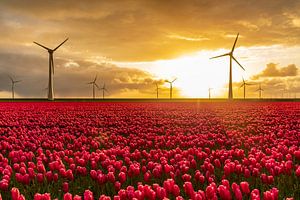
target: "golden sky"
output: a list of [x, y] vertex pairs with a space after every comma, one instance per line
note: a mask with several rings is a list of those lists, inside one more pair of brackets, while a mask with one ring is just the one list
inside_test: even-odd
[[[46, 96], [43, 88], [47, 87], [47, 52], [32, 43], [36, 41], [49, 47], [53, 48], [66, 38], [70, 38], [55, 54], [55, 95], [62, 97], [86, 97], [91, 95], [91, 88], [84, 83], [91, 81], [97, 73], [99, 77], [99, 85], [106, 83], [110, 97], [155, 97], [155, 82], [161, 84], [161, 97], [168, 97], [168, 85], [164, 83], [164, 79], [179, 78], [174, 84], [175, 96], [198, 97], [207, 97], [209, 87], [214, 88], [212, 92], [215, 97], [226, 96], [229, 68], [229, 61], [227, 57], [209, 61], [209, 57], [224, 53], [230, 50], [238, 31], [240, 35], [236, 48], [235, 56], [247, 71], [242, 71], [237, 65], [233, 65], [234, 96], [238, 97], [242, 96], [242, 89], [238, 89], [241, 83], [242, 76], [250, 82], [256, 83], [261, 82], [265, 90], [265, 95], [272, 96], [280, 96], [283, 91], [291, 96], [300, 91], [300, 78], [298, 70], [300, 63], [300, 2], [293, 0], [251, 0], [247, 1], [233, 0], [228, 1], [206, 0], [160, 0], [62, 1], [41, 1], [1, 0], [0, 5], [0, 27], [1, 31], [0, 46], [0, 96], [9, 95], [10, 85], [7, 73], [24, 81], [15, 87], [17, 95], [21, 97], [30, 97]], [[256, 86], [251, 86], [248, 93], [250, 97], [257, 97]]]

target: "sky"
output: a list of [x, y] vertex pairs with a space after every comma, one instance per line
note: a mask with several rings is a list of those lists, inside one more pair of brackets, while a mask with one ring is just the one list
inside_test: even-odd
[[[11, 83], [8, 76], [12, 76], [15, 80], [23, 80], [15, 86], [16, 97], [46, 97], [48, 78], [48, 52], [33, 43], [33, 40], [53, 49], [65, 39], [70, 39], [54, 53], [55, 72], [54, 77], [55, 97], [92, 97], [92, 88], [87, 83], [98, 77], [97, 82], [99, 86], [106, 85], [108, 92], [106, 97], [117, 98], [156, 98], [156, 82], [159, 86], [159, 97], [169, 97], [169, 84], [164, 81], [177, 78], [173, 85], [173, 97], [208, 97], [208, 88], [212, 88], [211, 93], [212, 97], [226, 97], [228, 92], [229, 58], [209, 59], [210, 57], [229, 52], [238, 33], [240, 34], [234, 54], [246, 71], [233, 62], [233, 89], [234, 97], [243, 97], [243, 91], [241, 87], [243, 78], [254, 85], [246, 86], [247, 97], [252, 98], [258, 97], [258, 83], [263, 87], [263, 97], [291, 97], [300, 96], [300, 1], [290, 0], [250, 0], [246, 1], [234, 0], [139, 0], [81, 1], [69, 0], [62, 1], [42, 0], [0, 0], [0, 98], [11, 97]], [[101, 98], [102, 92], [97, 90], [97, 96]]]

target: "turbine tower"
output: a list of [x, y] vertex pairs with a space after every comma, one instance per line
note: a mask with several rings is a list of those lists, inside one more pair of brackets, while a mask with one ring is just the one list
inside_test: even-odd
[[243, 67], [237, 60], [233, 55], [234, 50], [238, 39], [239, 33], [238, 33], [236, 37], [235, 41], [232, 48], [230, 52], [228, 53], [213, 57], [209, 58], [212, 59], [217, 58], [225, 56], [229, 56], [230, 60], [229, 71], [229, 87], [228, 98], [229, 100], [233, 99], [233, 95], [232, 82], [232, 58], [245, 72], [245, 69]]
[[15, 96], [14, 93], [15, 84], [21, 82], [21, 80], [15, 80], [10, 76], [8, 77], [10, 78], [12, 85], [11, 87], [12, 91], [12, 98], [13, 100]]
[[170, 84], [170, 99], [172, 99], [172, 95], [173, 83], [178, 79], [176, 78], [171, 81], [167, 80], [164, 81]]
[[67, 37], [63, 42], [56, 47], [57, 48], [51, 49], [49, 48], [36, 42], [34, 42], [34, 43], [47, 50], [49, 54], [49, 74], [48, 91], [48, 100], [54, 100], [53, 82], [54, 68], [54, 64], [53, 53], [69, 39]]
[[106, 88], [106, 87], [105, 83], [104, 83], [102, 88], [99, 88], [99, 90], [102, 90], [102, 96], [104, 100], [104, 98], [105, 92], [109, 92], [108, 91]]
[[100, 89], [96, 82], [97, 78], [97, 75], [96, 75], [93, 81], [87, 83], [87, 84], [91, 84], [93, 87], [92, 86], [93, 92], [93, 99], [95, 99], [95, 86], [99, 89]]
[[242, 80], [243, 78], [243, 82], [241, 86], [240, 87], [240, 88], [243, 87], [244, 93], [244, 100], [246, 97], [246, 85], [254, 85], [246, 82], [245, 81], [243, 77]]
[[262, 91], [264, 91], [261, 87], [261, 83], [259, 83], [259, 88], [255, 91], [259, 91], [259, 97], [261, 100], [262, 96]]
[[161, 88], [159, 88], [157, 83], [155, 83], [156, 85], [156, 95], [158, 100], [159, 94], [159, 89]]
[[211, 90], [214, 88], [210, 88], [208, 89], [209, 95], [209, 99], [211, 99]]

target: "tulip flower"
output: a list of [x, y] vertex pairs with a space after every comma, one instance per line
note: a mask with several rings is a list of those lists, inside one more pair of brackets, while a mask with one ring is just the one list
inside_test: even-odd
[[94, 200], [93, 193], [89, 190], [85, 190], [84, 193], [84, 200]]
[[249, 194], [250, 192], [249, 183], [247, 182], [242, 182], [240, 183], [241, 191], [245, 194]]
[[73, 195], [69, 193], [65, 193], [63, 197], [64, 199], [65, 200], [73, 200], [72, 196]]
[[20, 194], [19, 190], [18, 189], [18, 188], [13, 187], [11, 190], [11, 199], [14, 200], [19, 200]]

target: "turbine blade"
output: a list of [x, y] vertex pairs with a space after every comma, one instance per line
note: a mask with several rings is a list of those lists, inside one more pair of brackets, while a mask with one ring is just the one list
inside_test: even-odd
[[231, 52], [233, 52], [235, 48], [239, 35], [239, 32], [237, 35], [233, 46]]
[[36, 42], [32, 42], [43, 48], [47, 50], [51, 50], [51, 49], [47, 47]]
[[66, 38], [61, 44], [56, 47], [53, 51], [55, 51], [66, 42], [69, 38]]
[[173, 79], [172, 83], [176, 81], [178, 79], [176, 78], [174, 79]]
[[211, 57], [210, 59], [213, 59], [221, 57], [231, 55], [229, 53], [225, 53], [227, 54], [223, 54], [218, 56]]
[[241, 88], [245, 85], [243, 84], [239, 87]]
[[97, 88], [100, 89], [101, 89], [98, 85], [97, 83], [94, 83]]
[[94, 81], [93, 82], [95, 83], [97, 79], [97, 75], [96, 74]]
[[8, 74], [9, 79], [13, 82], [14, 82], [13, 78], [9, 75]]
[[245, 83], [245, 81], [243, 77], [242, 78], [244, 85]]
[[14, 83], [18, 83], [23, 81], [21, 80], [16, 80], [18, 81], [14, 81]]
[[245, 71], [245, 70], [241, 64], [237, 61], [235, 57], [232, 56], [232, 57], [239, 66]]
[[164, 80], [166, 81], [164, 82], [171, 83], [170, 81], [166, 80]]

